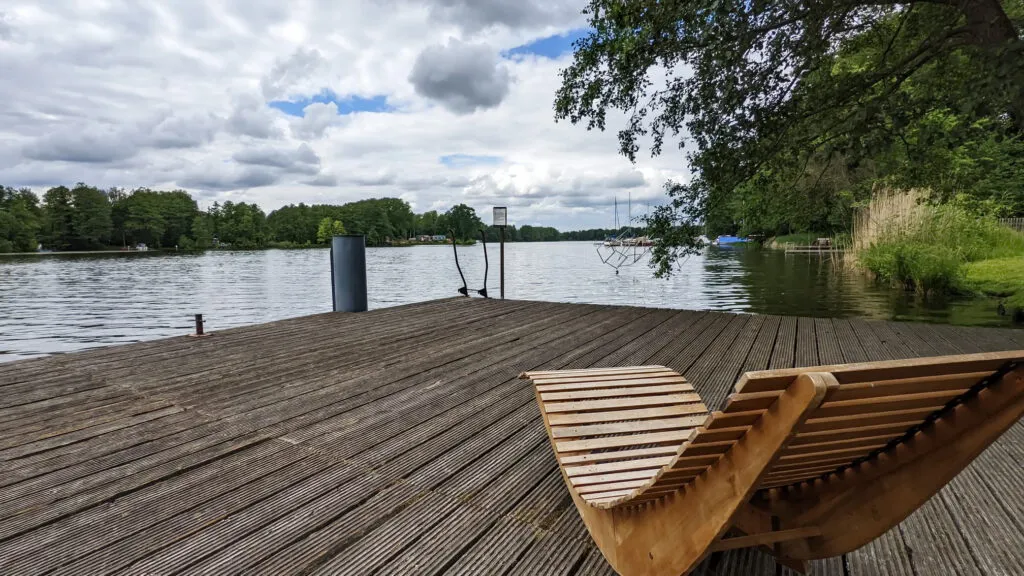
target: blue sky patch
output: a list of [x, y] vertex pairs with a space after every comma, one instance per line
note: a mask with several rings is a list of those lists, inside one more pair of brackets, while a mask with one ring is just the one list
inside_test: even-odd
[[573, 50], [572, 45], [574, 41], [588, 35], [591, 29], [581, 28], [568, 31], [562, 34], [541, 38], [506, 51], [502, 54], [507, 58], [522, 55], [535, 55], [553, 59]]
[[502, 157], [485, 155], [450, 154], [439, 157], [439, 160], [441, 164], [449, 168], [459, 168], [484, 165], [491, 166], [499, 164], [504, 161]]
[[278, 100], [269, 102], [268, 105], [289, 115], [299, 117], [304, 117], [304, 109], [310, 104], [316, 102], [323, 103], [334, 102], [337, 106], [339, 115], [346, 115], [361, 112], [389, 112], [395, 109], [388, 104], [386, 95], [378, 95], [368, 98], [355, 95], [340, 96], [330, 90], [325, 90], [310, 97], [304, 97], [294, 100]]

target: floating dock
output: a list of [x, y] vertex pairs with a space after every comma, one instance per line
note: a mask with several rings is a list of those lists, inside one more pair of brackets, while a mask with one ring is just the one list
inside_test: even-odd
[[[521, 371], [662, 363], [686, 375], [712, 409], [723, 401], [740, 372], [754, 370], [1024, 348], [1024, 331], [868, 321], [750, 315], [643, 308], [459, 298], [351, 314], [330, 313], [217, 332], [215, 318], [208, 319], [209, 338], [181, 337], [0, 365], [0, 575], [393, 574], [612, 575], [580, 521], [552, 456], [529, 382], [516, 378]], [[1018, 423], [935, 498], [884, 537], [851, 554], [814, 563], [815, 575], [838, 576], [957, 574], [1024, 574], [1024, 426]], [[756, 550], [738, 550], [707, 560], [698, 575], [775, 576], [774, 561]]]
[[801, 253], [824, 254], [841, 254], [845, 253], [845, 249], [830, 247], [832, 246], [793, 246], [785, 249], [785, 253]]

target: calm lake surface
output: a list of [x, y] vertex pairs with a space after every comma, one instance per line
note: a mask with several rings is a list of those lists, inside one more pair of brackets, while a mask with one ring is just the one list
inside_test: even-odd
[[[149, 254], [0, 257], [0, 362], [35, 356], [191, 333], [194, 313], [203, 313], [209, 331], [332, 310], [328, 249], [167, 255]], [[995, 302], [970, 300], [922, 303], [902, 292], [884, 288], [860, 276], [840, 273], [827, 258], [752, 248], [708, 249], [705, 254], [688, 259], [670, 280], [655, 280], [645, 260], [616, 272], [602, 262], [591, 242], [561, 242], [506, 244], [506, 298], [795, 315], [931, 321], [973, 325], [1010, 326], [1009, 320], [995, 314]], [[366, 251], [370, 308], [377, 308], [453, 296], [461, 285], [450, 246], [420, 246], [403, 248], [371, 248]], [[459, 256], [469, 287], [474, 290], [483, 286], [483, 249], [479, 246], [460, 247]], [[492, 298], [499, 296], [498, 246], [489, 245], [490, 267], [487, 287]]]

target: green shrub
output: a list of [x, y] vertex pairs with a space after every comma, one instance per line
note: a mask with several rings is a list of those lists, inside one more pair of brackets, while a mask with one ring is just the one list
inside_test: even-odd
[[919, 241], [943, 247], [957, 254], [963, 262], [973, 262], [993, 258], [1000, 258], [1024, 255], [1024, 235], [999, 224], [994, 218], [977, 215], [958, 203], [928, 207], [919, 229], [911, 237]]
[[184, 251], [192, 251], [196, 249], [195, 242], [189, 237], [185, 235], [181, 235], [178, 240], [177, 245], [177, 249]]
[[775, 245], [780, 246], [788, 244], [803, 246], [811, 245], [818, 237], [827, 237], [830, 235], [814, 232], [804, 232], [779, 236], [775, 237], [774, 240]]
[[861, 254], [860, 259], [861, 263], [883, 280], [891, 284], [920, 292], [926, 295], [932, 292], [956, 290], [962, 275], [961, 263], [955, 255], [943, 247], [911, 241], [901, 241], [874, 245]]
[[[1024, 258], [1024, 235], [999, 224], [994, 218], [980, 214], [970, 205], [960, 200], [941, 205], [922, 204], [922, 194], [902, 196], [886, 190], [878, 204], [889, 211], [875, 210], [876, 214], [862, 215], [862, 229], [871, 232], [861, 236], [869, 241], [854, 242], [858, 248], [854, 256], [859, 264], [889, 283], [925, 293], [934, 292], [980, 291], [992, 294], [992, 286], [1003, 286], [1002, 282], [1016, 282], [1015, 286], [1024, 285], [1024, 281], [1008, 277], [1003, 272], [1008, 259], [1016, 262]], [[1024, 290], [1013, 289], [1004, 295], [1022, 294], [1024, 299]]]

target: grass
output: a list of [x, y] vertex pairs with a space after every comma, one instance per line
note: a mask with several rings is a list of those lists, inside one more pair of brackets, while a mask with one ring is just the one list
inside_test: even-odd
[[934, 292], [953, 293], [977, 293], [1006, 298], [1009, 309], [1024, 310], [1024, 235], [998, 223], [992, 218], [979, 215], [956, 203], [937, 205], [927, 203], [928, 191], [916, 190], [906, 191], [880, 190], [861, 212], [855, 222], [852, 241], [854, 264], [874, 273], [879, 279], [926, 296]]
[[996, 258], [965, 264], [964, 269], [964, 286], [972, 290], [989, 296], [1005, 298], [1006, 307], [1018, 311], [1024, 310], [1024, 256], [1018, 257]]

